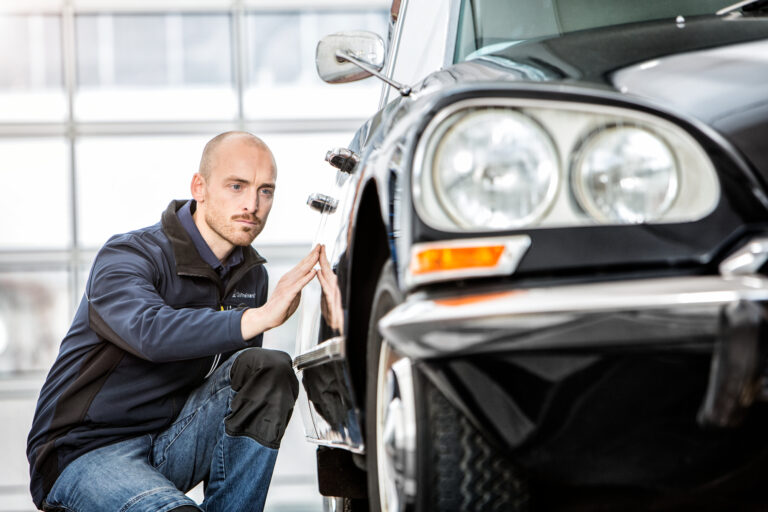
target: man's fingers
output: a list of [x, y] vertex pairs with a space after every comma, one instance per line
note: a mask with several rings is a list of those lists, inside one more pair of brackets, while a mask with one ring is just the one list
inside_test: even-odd
[[313, 269], [312, 270], [299, 279], [298, 283], [300, 284], [297, 293], [302, 289], [314, 278], [317, 273], [317, 271]]
[[324, 275], [324, 271], [323, 273], [321, 268], [321, 272], [317, 272], [318, 281], [319, 279], [321, 286], [323, 288], [323, 292], [328, 286], [328, 281]]
[[[314, 267], [318, 260], [318, 256], [319, 252], [315, 252], [314, 257], [309, 257], [304, 259], [298, 264], [288, 272], [284, 275], [288, 276], [295, 277], [303, 276], [312, 271]], [[310, 256], [313, 254], [310, 252]]]
[[335, 279], [335, 274], [332, 269], [326, 256], [325, 247], [323, 246], [321, 250], [320, 257], [320, 268], [321, 272], [318, 274], [323, 276], [327, 283], [332, 283]]
[[326, 296], [330, 297], [338, 293], [338, 289], [336, 283], [334, 279], [330, 279], [325, 276], [323, 272], [318, 272], [317, 276], [320, 282], [323, 294]]
[[319, 272], [314, 267], [320, 255], [321, 245], [316, 245], [310, 253], [288, 272], [282, 276], [272, 295], [273, 299], [277, 300], [284, 305], [285, 311], [289, 311], [293, 304], [298, 298], [301, 291]]
[[283, 278], [293, 280], [294, 276], [303, 276], [314, 267], [318, 260], [320, 249], [320, 245], [318, 244], [295, 266], [283, 275]]
[[282, 317], [275, 325], [280, 325], [296, 311], [300, 300], [300, 292], [315, 276], [318, 272], [313, 268], [319, 257], [320, 251], [320, 247], [318, 244], [301, 262], [281, 277], [266, 306], [271, 305], [269, 309]]
[[293, 315], [298, 308], [300, 301], [300, 295], [297, 295], [294, 299], [290, 304], [287, 311], [286, 319]]
[[[293, 297], [301, 292], [302, 289], [317, 275], [317, 271], [314, 269], [310, 269], [310, 271], [304, 274], [284, 283], [285, 287], [282, 291], [289, 297]], [[278, 290], [276, 288], [272, 295], [278, 295]]]
[[[319, 244], [308, 256], [303, 259], [294, 267], [283, 275], [279, 281], [278, 286], [284, 284], [291, 287], [296, 282], [301, 280], [308, 275], [314, 276], [314, 266], [317, 261], [317, 257], [319, 254]], [[313, 260], [311, 257], [314, 252], [315, 256]]]
[[[292, 297], [300, 293], [303, 288], [319, 273], [314, 269], [310, 269], [307, 273], [298, 276], [284, 283], [285, 286], [284, 291], [288, 296]], [[276, 295], [277, 290], [276, 288], [275, 293]]]
[[330, 268], [330, 266], [326, 253], [324, 246], [322, 246], [320, 252], [319, 257], [319, 261], [321, 268]]
[[318, 260], [321, 250], [322, 245], [317, 244], [300, 262], [297, 266], [303, 267], [308, 265], [313, 266]]
[[329, 266], [325, 265], [324, 266], [321, 261], [319, 270], [318, 275], [322, 275], [323, 277], [326, 281], [330, 281], [330, 279], [333, 274], [333, 273]]

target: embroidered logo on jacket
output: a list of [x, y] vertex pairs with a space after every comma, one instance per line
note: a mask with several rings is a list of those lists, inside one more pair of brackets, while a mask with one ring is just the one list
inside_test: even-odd
[[231, 297], [234, 299], [255, 299], [256, 294], [254, 292], [248, 293], [237, 290], [233, 292]]

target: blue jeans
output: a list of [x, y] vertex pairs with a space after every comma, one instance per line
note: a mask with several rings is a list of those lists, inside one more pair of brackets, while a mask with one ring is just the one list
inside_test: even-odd
[[[168, 429], [98, 448], [81, 456], [67, 466], [57, 479], [45, 501], [45, 510], [60, 510], [76, 512], [166, 512], [182, 506], [190, 506], [208, 512], [262, 511], [277, 455], [277, 447], [291, 413], [298, 389], [288, 354], [254, 347], [237, 353], [220, 366], [202, 385], [192, 392], [178, 417]], [[249, 405], [252, 397], [243, 397], [251, 385], [250, 390], [281, 385], [275, 392], [279, 399], [275, 399], [269, 389], [271, 405], [258, 404], [258, 410]], [[205, 479], [205, 500], [199, 505], [184, 494]], [[236, 359], [247, 354], [239, 364], [239, 379], [232, 369]], [[251, 422], [243, 429], [243, 417]], [[269, 430], [259, 427], [258, 421], [262, 421]], [[235, 422], [232, 418], [240, 415], [240, 420]], [[283, 387], [291, 388], [287, 395]]]

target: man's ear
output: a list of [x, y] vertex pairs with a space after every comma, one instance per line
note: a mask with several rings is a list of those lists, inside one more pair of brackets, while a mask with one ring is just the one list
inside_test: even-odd
[[205, 187], [206, 185], [205, 180], [200, 173], [195, 173], [192, 178], [191, 184], [190, 188], [193, 199], [198, 203], [202, 203], [204, 201], [205, 193]]

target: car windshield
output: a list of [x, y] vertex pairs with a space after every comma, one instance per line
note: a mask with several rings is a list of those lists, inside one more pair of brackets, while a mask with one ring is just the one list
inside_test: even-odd
[[528, 40], [559, 35], [580, 30], [638, 22], [704, 14], [712, 14], [736, 0], [542, 0], [538, 1], [524, 0], [462, 0], [454, 62], [460, 62], [498, 51], [506, 47]]

